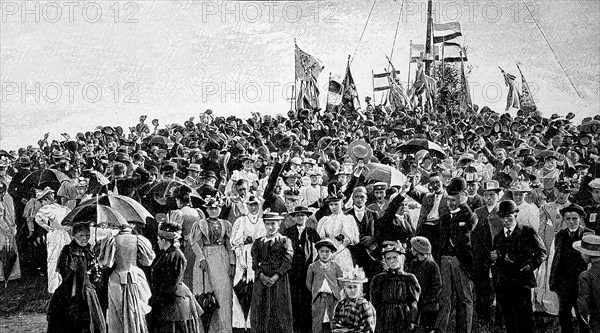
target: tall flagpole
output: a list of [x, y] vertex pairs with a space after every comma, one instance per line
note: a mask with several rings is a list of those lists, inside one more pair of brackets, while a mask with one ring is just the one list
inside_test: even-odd
[[[341, 106], [343, 109], [344, 105], [344, 96], [346, 89], [346, 83], [348, 76], [350, 60], [351, 55], [348, 55], [347, 66], [344, 78], [342, 87]], [[351, 99], [353, 99], [352, 96]]]
[[[427, 15], [427, 29], [425, 45], [425, 54], [431, 56], [433, 52], [432, 47], [432, 27], [433, 29], [432, 22], [432, 0], [428, 0]], [[425, 64], [425, 73], [430, 75], [431, 64], [432, 60], [430, 59], [426, 59]]]
[[298, 111], [297, 110], [297, 106], [296, 97], [295, 92], [296, 94], [296, 88], [298, 75], [297, 70], [297, 61], [298, 63], [297, 54], [297, 45], [296, 38], [294, 38], [294, 42], [295, 46], [294, 50], [295, 60], [294, 66], [295, 70], [294, 85], [292, 91], [292, 99], [295, 106], [296, 107], [291, 109], [294, 110]]
[[407, 89], [407, 93], [410, 89], [410, 74], [412, 59], [412, 40], [410, 40], [409, 51], [409, 61], [408, 70]]
[[327, 108], [329, 104], [330, 85], [331, 83], [331, 73], [330, 71], [328, 79], [327, 94], [326, 100], [325, 111], [327, 111]]
[[375, 94], [374, 77], [374, 72], [372, 69], [372, 95], [373, 103], [375, 103]]

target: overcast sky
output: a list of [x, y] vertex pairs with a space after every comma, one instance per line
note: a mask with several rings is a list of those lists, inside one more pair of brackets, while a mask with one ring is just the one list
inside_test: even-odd
[[[182, 122], [210, 108], [217, 114], [247, 116], [252, 111], [272, 114], [285, 113], [290, 109], [289, 98], [294, 77], [294, 37], [302, 49], [321, 60], [326, 67], [319, 78], [323, 103], [329, 74], [343, 75], [349, 54], [352, 58], [351, 66], [361, 101], [372, 92], [371, 71], [380, 72], [388, 66], [385, 56], [390, 54], [398, 26], [392, 60], [405, 81], [408, 77], [409, 42], [423, 43], [425, 37], [426, 1], [377, 0], [373, 7], [373, 0], [278, 2], [255, 2], [143, 1], [36, 2], [2, 1], [0, 9], [0, 148], [13, 149], [35, 143], [46, 132], [51, 132], [51, 138], [58, 138], [61, 132], [76, 133], [94, 129], [96, 125], [134, 126], [140, 114], [160, 119], [161, 123]], [[468, 46], [469, 63], [474, 68], [469, 79], [474, 102], [504, 112], [507, 90], [498, 66], [520, 78], [515, 63], [519, 61], [533, 91], [537, 105], [545, 114], [575, 112], [579, 118], [600, 113], [600, 1], [589, 0], [547, 1], [435, 1], [435, 22], [460, 21], [464, 37], [454, 40]]]

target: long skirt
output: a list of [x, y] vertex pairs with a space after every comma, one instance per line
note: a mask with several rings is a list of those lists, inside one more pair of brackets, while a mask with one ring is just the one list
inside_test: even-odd
[[223, 246], [204, 246], [202, 250], [208, 265], [208, 269], [206, 273], [202, 271], [199, 265], [199, 259], [197, 259], [194, 268], [194, 285], [193, 289], [195, 294], [199, 294], [205, 291], [207, 292], [214, 291], [219, 307], [220, 308], [213, 313], [209, 329], [209, 332], [220, 333], [225, 333], [232, 332], [232, 300], [233, 294], [232, 283], [228, 273], [229, 269], [229, 255], [227, 249]]
[[5, 231], [0, 229], [0, 250], [3, 250], [5, 246], [8, 246], [11, 250], [15, 252], [16, 259], [11, 269], [10, 273], [7, 274], [8, 277], [5, 282], [4, 274], [5, 276], [5, 267], [4, 263], [0, 260], [0, 281], [4, 281], [6, 287], [7, 281], [12, 280], [19, 279], [21, 276], [20, 264], [19, 262], [20, 260], [15, 235], [12, 234], [12, 230]]
[[47, 233], [47, 265], [48, 287], [48, 292], [53, 294], [58, 287], [62, 282], [62, 279], [57, 270], [57, 265], [59, 257], [63, 247], [71, 242], [71, 240], [67, 231], [60, 229], [56, 229]]
[[534, 300], [534, 311], [547, 313], [553, 315], [558, 315], [559, 308], [558, 295], [549, 289], [549, 279], [555, 251], [555, 244], [553, 240], [549, 248], [549, 253], [546, 259], [535, 272], [535, 274], [537, 285], [533, 290]]
[[[256, 283], [254, 270], [252, 268], [252, 257], [250, 252], [251, 250], [252, 244], [243, 245], [242, 252], [242, 257], [237, 259], [236, 270], [233, 281], [233, 286], [235, 286], [242, 281], [243, 277], [249, 283]], [[249, 329], [251, 328], [250, 317], [250, 311], [245, 318], [242, 306], [234, 290], [233, 294], [232, 321], [233, 328], [240, 328]], [[244, 269], [240, 263], [245, 263], [246, 268]]]
[[267, 287], [258, 279], [253, 286], [253, 291], [251, 317], [251, 324], [254, 333], [293, 333], [293, 323], [291, 299], [288, 275], [283, 275], [273, 286]]
[[109, 278], [108, 293], [108, 307], [107, 316], [108, 332], [111, 333], [127, 332], [138, 333], [148, 332], [145, 316], [151, 311], [148, 301], [151, 295], [150, 289], [145, 276], [142, 270], [136, 266], [132, 266], [129, 271], [121, 272], [114, 271]]

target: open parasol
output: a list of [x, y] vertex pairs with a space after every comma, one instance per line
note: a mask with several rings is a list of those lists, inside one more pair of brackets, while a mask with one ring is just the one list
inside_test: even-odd
[[141, 223], [145, 224], [147, 218], [151, 218], [153, 217], [150, 212], [137, 201], [127, 196], [110, 194], [107, 194], [81, 202], [76, 208], [89, 205], [102, 205], [114, 208], [117, 212], [121, 214], [126, 221]]
[[377, 163], [367, 163], [363, 171], [364, 176], [366, 181], [378, 181], [387, 183], [390, 186], [401, 186], [407, 181], [407, 177], [401, 172], [395, 168], [391, 166]]
[[[96, 225], [106, 224], [112, 227], [128, 226], [128, 221], [116, 209], [108, 206], [97, 204], [90, 204], [88, 205], [81, 205], [76, 207], [63, 219], [62, 224], [67, 226], [82, 222], [91, 222]], [[140, 223], [145, 223], [145, 219], [143, 222]]]
[[71, 178], [64, 173], [58, 170], [52, 169], [41, 169], [32, 172], [27, 176], [23, 179], [21, 183], [27, 187], [40, 189], [41, 188], [49, 187], [56, 192], [64, 181], [69, 181]]
[[173, 189], [179, 186], [185, 186], [191, 190], [189, 195], [191, 199], [193, 207], [199, 207], [203, 204], [203, 200], [196, 190], [181, 181], [177, 180], [170, 179], [166, 179], [158, 182], [149, 189], [145, 196], [145, 197], [150, 198], [155, 198], [161, 201], [154, 200], [159, 204], [163, 206], [166, 204], [168, 205], [171, 198]]
[[445, 158], [446, 154], [443, 148], [438, 144], [429, 140], [417, 138], [418, 139], [412, 139], [405, 143], [399, 146], [399, 151], [403, 153], [415, 153], [421, 150], [426, 150], [440, 158]]
[[5, 289], [7, 286], [8, 280], [10, 276], [15, 263], [17, 259], [17, 255], [15, 250], [11, 244], [10, 239], [7, 235], [6, 237], [6, 243], [0, 251], [0, 261], [3, 265], [3, 276], [5, 284]]

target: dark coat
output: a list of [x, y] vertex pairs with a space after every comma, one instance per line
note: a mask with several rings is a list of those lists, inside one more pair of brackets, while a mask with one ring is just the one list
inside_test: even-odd
[[593, 234], [594, 232], [590, 229], [580, 226], [572, 236], [568, 228], [560, 230], [555, 237], [555, 251], [550, 274], [549, 284], [550, 290], [555, 292], [560, 295], [574, 295], [577, 291], [577, 284], [580, 273], [587, 269], [587, 265], [583, 260], [579, 252], [573, 248], [572, 244], [576, 241], [580, 241], [584, 234]]
[[474, 212], [477, 217], [477, 223], [471, 234], [471, 240], [475, 262], [476, 270], [488, 270], [491, 264], [490, 257], [490, 253], [493, 249], [493, 239], [496, 233], [496, 230], [502, 230], [502, 222], [497, 214], [498, 210], [498, 206], [495, 207], [490, 214], [486, 206], [477, 208]]
[[533, 228], [517, 224], [509, 240], [503, 231], [494, 236], [493, 249], [498, 251], [498, 258], [495, 262], [492, 269], [495, 286], [512, 287], [524, 287], [533, 288], [537, 286], [533, 270], [537, 269], [546, 258], [547, 254], [544, 244], [542, 240]]
[[477, 217], [465, 203], [459, 206], [460, 211], [452, 215], [449, 211], [440, 216], [440, 255], [456, 256], [468, 276], [472, 277], [474, 267], [473, 262], [473, 251], [471, 243], [471, 234], [477, 223]]
[[153, 322], [160, 321], [158, 322], [186, 321], [193, 318], [191, 306], [189, 305], [196, 300], [190, 299], [192, 295], [189, 289], [183, 282], [183, 278], [187, 262], [184, 255], [178, 247], [172, 246], [165, 250], [162, 254], [154, 263], [151, 270], [152, 281], [151, 286], [152, 295], [148, 303], [152, 306], [152, 312], [151, 317]]
[[[420, 214], [417, 225], [417, 233], [420, 234], [421, 229], [422, 225], [427, 221], [427, 217], [434, 205], [435, 199], [435, 194], [431, 193], [419, 192], [413, 188], [408, 193], [408, 195], [421, 204]], [[440, 219], [442, 215], [448, 212], [447, 199], [448, 195], [444, 190], [439, 206], [439, 213]]]
[[377, 212], [366, 207], [365, 208], [365, 212], [363, 218], [359, 221], [357, 217], [355, 211], [355, 207], [349, 209], [344, 212], [345, 215], [349, 215], [353, 217], [357, 224], [359, 232], [359, 238], [362, 242], [364, 236], [374, 236], [375, 232], [375, 222], [379, 216]]

